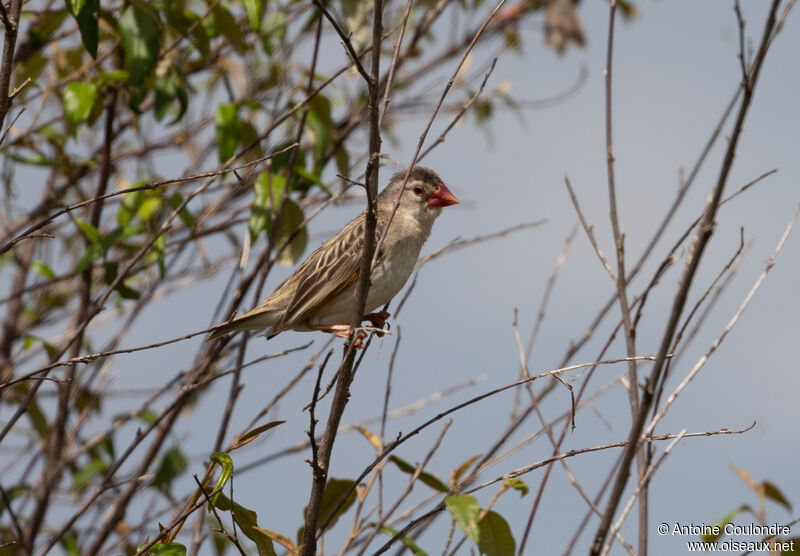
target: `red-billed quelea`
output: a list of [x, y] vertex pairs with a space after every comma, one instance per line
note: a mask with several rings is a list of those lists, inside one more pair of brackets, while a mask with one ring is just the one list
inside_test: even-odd
[[[358, 273], [363, 251], [365, 213], [361, 213], [338, 233], [308, 256], [289, 278], [260, 304], [248, 313], [214, 328], [207, 339], [212, 340], [238, 330], [265, 330], [268, 339], [286, 330], [330, 332], [340, 337], [348, 337], [354, 307]], [[381, 328], [389, 316], [386, 312], [371, 312], [387, 303], [402, 289], [414, 268], [422, 246], [430, 234], [435, 220], [443, 208], [459, 202], [433, 170], [415, 166], [410, 173], [394, 218], [390, 217], [404, 180], [405, 170], [394, 174], [389, 184], [377, 197], [377, 242], [389, 221], [389, 228], [373, 269], [363, 320]]]

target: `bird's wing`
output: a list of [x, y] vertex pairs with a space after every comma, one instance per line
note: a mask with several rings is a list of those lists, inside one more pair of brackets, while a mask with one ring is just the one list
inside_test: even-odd
[[[283, 317], [274, 327], [273, 334], [291, 327], [295, 322], [301, 322], [319, 307], [338, 294], [357, 279], [364, 247], [365, 214], [362, 214], [342, 229], [339, 233], [310, 255], [297, 271], [293, 297], [287, 306]], [[379, 238], [385, 219], [379, 215], [377, 230]]]

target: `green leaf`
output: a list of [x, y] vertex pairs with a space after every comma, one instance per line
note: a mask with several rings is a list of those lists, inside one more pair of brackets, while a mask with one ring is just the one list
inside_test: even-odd
[[[335, 524], [338, 520], [352, 505], [355, 501], [355, 490], [352, 491], [342, 506], [337, 511], [336, 508], [344, 495], [353, 485], [355, 481], [344, 479], [334, 479], [332, 478], [328, 480], [325, 488], [320, 506], [318, 524], [325, 523], [333, 514], [333, 517], [328, 525], [328, 529], [332, 529]], [[303, 537], [304, 526], [298, 530], [298, 543], [300, 543]], [[307, 515], [307, 506], [303, 513], [304, 517]]]
[[156, 421], [157, 417], [157, 413], [152, 410], [144, 410], [136, 416], [139, 420], [148, 425], [152, 425]]
[[[193, 227], [195, 223], [195, 218], [188, 209], [189, 208], [185, 207], [180, 210], [178, 215], [179, 217], [187, 227]], [[173, 210], [177, 209], [183, 202], [183, 198], [180, 194], [176, 192], [168, 199], [168, 203]]]
[[45, 56], [40, 52], [35, 52], [20, 64], [15, 67], [13, 73], [13, 81], [12, 86], [15, 88], [19, 86], [29, 78], [35, 83], [51, 59], [51, 56]]
[[45, 350], [49, 357], [53, 357], [57, 351], [56, 347], [54, 345], [43, 338], [32, 334], [27, 334], [24, 336], [23, 347], [25, 351], [29, 350], [36, 342], [40, 342]]
[[344, 495], [353, 485], [354, 481], [347, 479], [332, 479], [328, 480], [323, 495], [318, 522], [322, 523], [328, 520], [331, 515], [335, 515], [327, 527], [332, 528], [340, 516], [344, 514], [355, 501], [355, 490], [352, 491], [342, 506], [333, 514], [334, 511]]
[[166, 125], [171, 125], [179, 121], [185, 113], [188, 107], [188, 94], [185, 81], [181, 73], [173, 66], [168, 69], [165, 73], [157, 78], [154, 85], [155, 91], [155, 109], [156, 119], [161, 121], [168, 111], [177, 103], [178, 109], [171, 121]]
[[79, 13], [82, 9], [85, 4], [86, 4], [86, 0], [65, 0], [67, 7], [73, 15], [74, 14]]
[[75, 272], [75, 276], [79, 275], [89, 268], [94, 261], [102, 256], [103, 254], [101, 246], [96, 244], [90, 244], [86, 249], [77, 262]]
[[187, 463], [186, 457], [183, 453], [177, 446], [173, 446], [166, 451], [161, 457], [154, 477], [150, 485], [164, 492], [168, 494], [172, 481], [186, 469]]
[[108, 436], [101, 440], [97, 443], [96, 447], [99, 451], [103, 452], [109, 456], [112, 461], [115, 457], [115, 453], [112, 436]]
[[241, 54], [246, 50], [246, 46], [242, 36], [241, 31], [237, 22], [228, 9], [218, 3], [212, 8], [212, 16], [214, 24], [218, 32], [225, 36], [236, 51]]
[[529, 493], [529, 489], [525, 483], [521, 479], [515, 478], [506, 479], [502, 482], [506, 488], [514, 489], [520, 491], [521, 498]]
[[628, 0], [616, 0], [624, 19], [630, 20], [638, 16], [638, 9], [634, 3]]
[[287, 246], [282, 248], [276, 258], [276, 262], [283, 265], [290, 266], [295, 264], [303, 253], [307, 243], [307, 233], [306, 226], [302, 225], [305, 219], [304, 214], [299, 206], [291, 200], [287, 200], [284, 204], [275, 235], [275, 244], [278, 249], [285, 244]]
[[114, 261], [109, 261], [104, 264], [104, 281], [107, 285], [111, 285], [118, 275], [118, 262]]
[[45, 278], [49, 280], [53, 280], [56, 278], [55, 274], [51, 268], [44, 262], [39, 260], [36, 260], [31, 262], [31, 269], [38, 274]]
[[300, 190], [305, 191], [313, 184], [318, 185], [328, 196], [332, 196], [332, 192], [327, 187], [318, 175], [312, 172], [307, 171], [303, 166], [296, 165], [294, 169], [294, 177], [291, 189], [294, 190]]
[[[449, 487], [436, 477], [428, 472], [422, 471], [417, 478], [419, 480], [428, 486], [440, 492], [449, 493], [450, 491]], [[393, 455], [388, 459], [396, 464], [400, 470], [409, 474], [413, 475], [417, 467], [398, 457]]]
[[477, 544], [480, 542], [479, 530], [477, 522], [481, 509], [477, 499], [470, 495], [458, 495], [445, 497], [445, 503], [447, 508], [454, 520], [466, 535]]
[[147, 4], [140, 2], [132, 2], [124, 11], [119, 19], [119, 28], [125, 53], [126, 68], [128, 69], [130, 84], [136, 86], [141, 85], [154, 68], [159, 52], [160, 24], [158, 16]]
[[[58, 10], [53, 9], [38, 11], [36, 19], [31, 22], [31, 26], [27, 32], [28, 40], [27, 48], [30, 49], [25, 53], [19, 52], [20, 56], [23, 60], [30, 60], [34, 51], [38, 50], [42, 46], [49, 41], [70, 13], [70, 10]], [[18, 71], [16, 67], [14, 71]], [[15, 86], [19, 84], [15, 82]]]
[[115, 289], [123, 299], [131, 299], [135, 300], [140, 298], [141, 294], [136, 290], [128, 286], [124, 282], [120, 282]]
[[82, 551], [78, 542], [78, 536], [73, 530], [69, 530], [58, 540], [67, 555], [70, 556], [81, 556]]
[[243, 0], [243, 2], [251, 29], [255, 30], [259, 29], [261, 14], [261, 0]]
[[75, 471], [72, 476], [72, 488], [74, 492], [79, 492], [85, 488], [91, 481], [95, 477], [105, 472], [108, 468], [108, 464], [99, 457], [96, 457], [89, 460], [87, 464]]
[[316, 95], [309, 101], [309, 111], [307, 115], [306, 123], [309, 128], [309, 134], [311, 143], [313, 144], [318, 157], [322, 158], [325, 154], [337, 127], [331, 118], [331, 104], [328, 98], [322, 95]]
[[781, 556], [786, 556], [800, 554], [800, 537], [793, 537], [795, 538], [781, 539], [778, 540], [782, 549], [781, 552]]
[[185, 546], [176, 542], [171, 542], [167, 543], [159, 543], [152, 546], [147, 554], [163, 556], [185, 556], [187, 551]]
[[[428, 556], [428, 553], [423, 550], [411, 539], [405, 536], [401, 536], [400, 539], [416, 556]], [[383, 526], [380, 531], [391, 536], [395, 536], [399, 532], [391, 527]]]
[[61, 133], [61, 131], [57, 129], [53, 126], [46, 125], [40, 129], [40, 133], [42, 136], [47, 138], [50, 143], [60, 151], [63, 149], [65, 142], [65, 135]]
[[[343, 145], [336, 151], [335, 160], [338, 172], [343, 176], [348, 176], [350, 169], [350, 160], [349, 153]], [[344, 179], [343, 181], [344, 185], [348, 185], [347, 184]]]
[[76, 406], [79, 411], [82, 412], [87, 409], [97, 412], [101, 409], [101, 395], [87, 388], [79, 388], [76, 393]]
[[481, 554], [489, 556], [514, 556], [515, 552], [515, 542], [510, 529], [505, 519], [494, 511], [489, 511], [479, 523], [479, 539], [478, 546]]
[[269, 55], [273, 55], [275, 48], [272, 41], [276, 40], [282, 43], [286, 33], [287, 19], [285, 13], [280, 10], [276, 10], [268, 14], [263, 21], [261, 27], [262, 45], [265, 51]]
[[121, 238], [123, 234], [123, 230], [119, 228], [116, 228], [109, 233], [105, 235], [101, 236], [101, 241], [100, 246], [105, 253], [118, 242], [117, 241]]
[[292, 265], [297, 261], [304, 251], [307, 243], [307, 230], [303, 224], [305, 217], [299, 206], [290, 199], [283, 201], [285, 179], [282, 175], [262, 172], [258, 177], [254, 185], [255, 197], [248, 222], [248, 226], [251, 237], [251, 241], [255, 241], [262, 230], [266, 230], [268, 234], [273, 234], [273, 206], [275, 211], [282, 210], [274, 235], [274, 243], [277, 248], [281, 249], [276, 259], [279, 264]]
[[346, 18], [347, 26], [352, 35], [351, 40], [357, 52], [365, 45], [371, 34], [371, 29], [370, 16], [374, 4], [372, 0], [342, 0], [341, 6]]
[[[45, 414], [42, 410], [37, 397], [34, 397], [31, 401], [28, 408], [28, 416], [34, 429], [42, 440], [49, 439], [52, 431]], [[52, 351], [48, 350], [48, 356], [52, 357], [56, 354], [54, 345]], [[42, 342], [47, 348], [48, 343]]]
[[83, 45], [92, 57], [96, 59], [97, 55], [98, 39], [99, 35], [98, 16], [100, 8], [100, 4], [99, 0], [67, 0], [67, 6], [74, 17], [77, 23]]
[[148, 222], [160, 211], [163, 204], [161, 199], [158, 193], [154, 191], [143, 191], [143, 198], [137, 209], [136, 213], [142, 222]]
[[230, 159], [233, 155], [239, 139], [240, 121], [238, 117], [236, 105], [230, 104], [220, 104], [217, 109], [215, 116], [216, 132], [216, 136], [220, 162], [225, 162]]
[[122, 69], [115, 69], [113, 70], [105, 71], [98, 74], [97, 78], [100, 84], [107, 86], [127, 82], [129, 79], [129, 72]]
[[98, 89], [96, 85], [92, 83], [78, 82], [70, 82], [65, 88], [63, 98], [64, 115], [69, 125], [73, 128], [82, 123], [88, 121], [98, 96]]
[[[242, 152], [239, 160], [243, 163], [255, 162], [256, 160], [261, 159], [264, 155], [259, 138], [260, 133], [252, 123], [240, 120], [239, 140], [238, 141], [240, 145], [247, 146], [254, 145], [246, 151]], [[243, 102], [242, 105], [249, 105], [253, 103]], [[248, 173], [253, 170], [249, 168], [244, 171]]]
[[761, 486], [762, 486], [765, 496], [785, 507], [790, 513], [792, 510], [792, 506], [777, 486], [773, 483], [768, 481], [764, 481]]
[[255, 543], [260, 556], [276, 556], [273, 543], [271, 538], [263, 532], [258, 530], [257, 517], [257, 513], [232, 501], [223, 494], [221, 494], [216, 504], [217, 509], [223, 511], [230, 511], [235, 521], [245, 535]]
[[[288, 148], [291, 143], [285, 142], [277, 145], [273, 148], [273, 152], [280, 152], [280, 154], [276, 154], [271, 158], [272, 164], [272, 173], [278, 175], [283, 174], [291, 159], [293, 149]], [[295, 159], [295, 167], [299, 166], [304, 168], [305, 166], [306, 155], [305, 150], [301, 147], [296, 147], [297, 153]]]
[[227, 483], [233, 472], [233, 462], [231, 457], [227, 454], [223, 452], [212, 452], [210, 456], [211, 461], [220, 465], [222, 469], [220, 476], [212, 491], [216, 493], [210, 498], [210, 503], [213, 507], [222, 493], [222, 489]]
[[93, 244], [98, 246], [98, 247], [102, 246], [102, 237], [100, 233], [92, 224], [85, 220], [81, 218], [76, 218], [75, 221], [78, 226], [84, 234], [91, 242]]
[[733, 521], [740, 513], [748, 508], [746, 505], [742, 505], [727, 514], [713, 524], [720, 533], [716, 535], [712, 534], [708, 534], [700, 535], [701, 540], [704, 542], [714, 542], [724, 534], [725, 526]]
[[[11, 502], [18, 497], [26, 494], [30, 489], [30, 485], [19, 484], [11, 487], [4, 487], [5, 489], [8, 501]], [[0, 497], [0, 516], [1, 518], [6, 509], [5, 501], [4, 501], [3, 497]]]
[[165, 257], [166, 235], [162, 232], [155, 240], [152, 247], [156, 257], [159, 269], [159, 275], [162, 280], [165, 276], [166, 272], [165, 263]]
[[53, 167], [64, 166], [61, 162], [52, 159], [40, 154], [23, 154], [9, 150], [0, 151], [0, 154], [12, 160], [25, 164], [47, 167]]
[[285, 179], [282, 175], [276, 174], [271, 174], [267, 171], [260, 173], [254, 184], [254, 189], [255, 197], [251, 208], [251, 212], [248, 222], [248, 227], [252, 241], [254, 242], [262, 230], [268, 230], [268, 226], [271, 226], [271, 206], [279, 207], [283, 196]]
[[[135, 191], [124, 194], [122, 202], [117, 213], [117, 222], [120, 228], [126, 229], [131, 220], [138, 210], [144, 200], [144, 191]], [[133, 184], [133, 188], [142, 186], [146, 183], [143, 179]]]
[[[210, 56], [210, 41], [209, 36], [205, 27], [199, 24], [197, 25], [192, 24], [190, 30], [193, 41], [193, 45], [201, 55], [201, 63], [205, 64], [208, 60]], [[200, 18], [195, 14], [191, 12], [192, 23], [196, 21], [200, 22]]]

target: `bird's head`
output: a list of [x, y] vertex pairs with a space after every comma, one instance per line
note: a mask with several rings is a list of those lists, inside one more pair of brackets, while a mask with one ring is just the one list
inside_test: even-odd
[[[459, 203], [458, 199], [451, 193], [437, 173], [428, 168], [417, 166], [412, 169], [404, 188], [398, 211], [408, 215], [414, 215], [422, 221], [432, 221], [441, 212], [440, 208]], [[383, 205], [391, 209], [399, 194], [405, 177], [405, 170], [393, 174], [388, 186], [382, 191], [379, 197], [379, 206]]]

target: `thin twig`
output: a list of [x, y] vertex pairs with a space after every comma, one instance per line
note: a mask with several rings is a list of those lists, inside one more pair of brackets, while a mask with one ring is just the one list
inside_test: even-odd
[[617, 278], [616, 274], [603, 253], [596, 239], [593, 231], [593, 227], [589, 225], [584, 216], [577, 198], [568, 176], [565, 176], [565, 183], [569, 193], [572, 202], [580, 222], [593, 247], [595, 252], [609, 275], [616, 284]]

